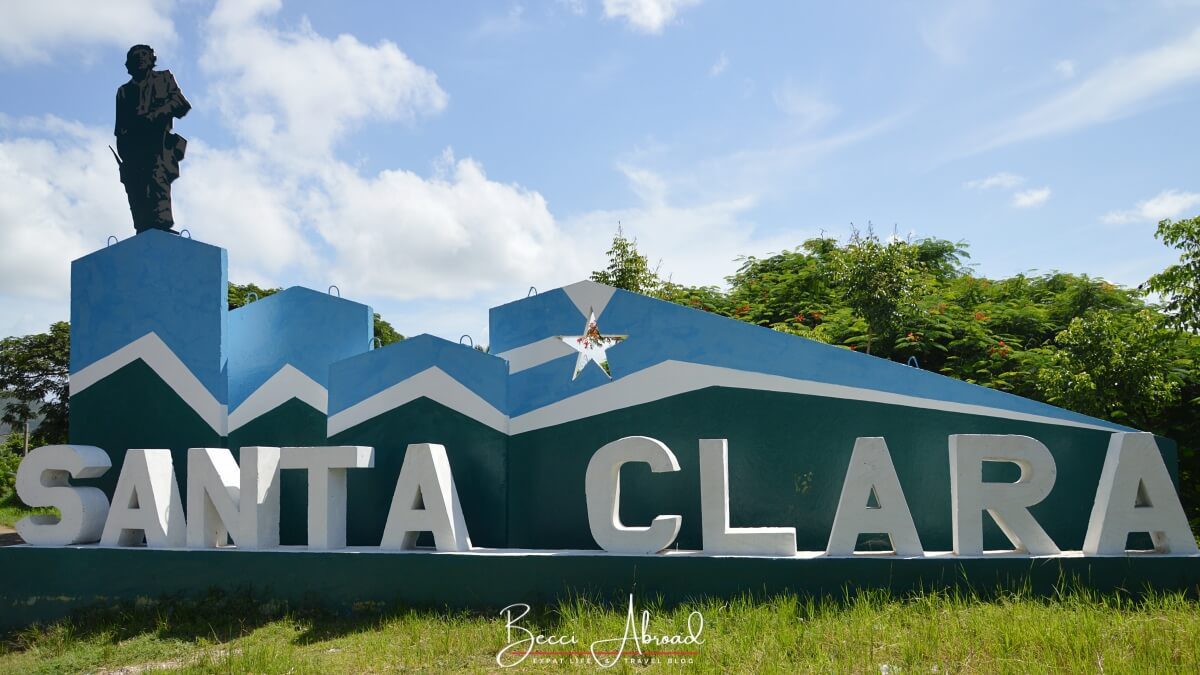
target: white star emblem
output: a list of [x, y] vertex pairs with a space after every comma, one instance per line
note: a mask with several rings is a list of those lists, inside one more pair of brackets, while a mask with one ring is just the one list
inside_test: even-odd
[[627, 335], [601, 335], [598, 328], [596, 316], [594, 310], [590, 310], [590, 315], [587, 321], [582, 335], [577, 337], [571, 336], [558, 336], [558, 339], [578, 352], [577, 360], [572, 378], [573, 382], [583, 370], [589, 362], [594, 362], [611, 379], [606, 350], [627, 338]]

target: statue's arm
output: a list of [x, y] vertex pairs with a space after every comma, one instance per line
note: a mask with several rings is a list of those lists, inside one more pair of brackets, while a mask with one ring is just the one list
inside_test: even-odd
[[187, 98], [184, 98], [184, 92], [179, 90], [179, 84], [175, 82], [175, 77], [167, 70], [167, 103], [170, 108], [170, 117], [178, 119], [187, 114], [187, 110], [192, 110], [192, 104], [187, 102]]
[[155, 113], [164, 117], [169, 117], [180, 118], [184, 117], [191, 108], [190, 104], [184, 96], [172, 74], [168, 71], [162, 71], [166, 81], [167, 96], [166, 101]]
[[120, 137], [122, 135], [124, 127], [122, 117], [122, 90], [118, 89], [116, 96], [116, 101], [114, 121], [114, 136]]

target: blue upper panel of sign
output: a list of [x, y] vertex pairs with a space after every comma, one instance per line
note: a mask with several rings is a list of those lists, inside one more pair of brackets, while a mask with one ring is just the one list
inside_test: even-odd
[[[332, 416], [432, 368], [438, 369], [502, 413], [506, 412], [506, 379], [508, 367], [504, 360], [467, 346], [428, 335], [419, 335], [334, 364], [331, 369], [328, 414]], [[433, 396], [439, 392], [429, 391]]]
[[75, 373], [150, 333], [155, 333], [220, 403], [226, 399], [227, 255], [223, 249], [158, 230], [152, 230], [124, 240], [72, 262], [71, 319], [71, 373]]
[[[491, 354], [424, 334], [369, 352], [373, 313], [368, 306], [302, 288], [292, 288], [228, 313], [225, 250], [152, 230], [87, 256], [72, 263], [72, 387], [87, 387], [136, 357], [144, 359], [189, 403], [200, 406], [215, 429], [241, 425], [294, 396], [328, 412], [332, 428], [344, 428], [416, 397], [430, 397], [496, 427], [518, 433], [708, 387], [723, 386], [817, 395], [1104, 429], [1125, 429], [1118, 425], [893, 362], [586, 281], [493, 308], [490, 315]], [[602, 356], [581, 357], [578, 342], [593, 314], [601, 336], [625, 336]], [[195, 395], [195, 379], [216, 399], [207, 403]]]
[[373, 331], [373, 313], [369, 306], [302, 287], [293, 287], [233, 310], [229, 316], [229, 408], [234, 409], [285, 365], [292, 366], [323, 387], [328, 388], [329, 364], [368, 352]]
[[[515, 417], [610, 383], [602, 371], [591, 364], [573, 381], [576, 356], [550, 350], [553, 338], [581, 335], [589, 310], [594, 311], [600, 334], [628, 336], [625, 340], [607, 351], [613, 382], [667, 361], [680, 361], [850, 388], [969, 405], [1122, 429], [1126, 428], [1056, 407], [875, 357], [622, 290], [610, 291], [608, 300], [603, 298], [593, 282], [583, 282], [494, 308], [489, 319], [493, 351], [515, 363], [509, 385], [509, 415]], [[581, 297], [601, 298], [600, 302], [580, 302]], [[529, 353], [542, 351], [541, 357]]]

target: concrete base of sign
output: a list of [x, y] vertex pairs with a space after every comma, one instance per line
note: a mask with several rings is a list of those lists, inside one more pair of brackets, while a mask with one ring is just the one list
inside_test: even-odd
[[371, 548], [313, 551], [300, 547], [258, 551], [223, 548], [201, 550], [15, 546], [0, 548], [0, 565], [10, 582], [0, 587], [0, 632], [65, 616], [77, 608], [144, 599], [203, 596], [212, 590], [253, 593], [257, 597], [299, 607], [318, 607], [337, 612], [351, 612], [359, 602], [372, 606], [497, 609], [518, 602], [541, 606], [570, 595], [583, 595], [622, 604], [630, 594], [674, 603], [700, 597], [767, 596], [788, 593], [842, 598], [858, 589], [879, 588], [901, 595], [918, 590], [955, 589], [990, 595], [999, 590], [1021, 588], [1043, 596], [1076, 582], [1098, 592], [1122, 590], [1136, 595], [1147, 589], [1200, 594], [1200, 555], [1176, 556], [1150, 554], [1086, 557], [1077, 552], [1034, 558], [1005, 552], [968, 558], [932, 552], [921, 558], [871, 554], [838, 558], [804, 551], [790, 558], [719, 556], [673, 551], [657, 555], [625, 555], [594, 551], [551, 551], [475, 549], [468, 553], [386, 552]]

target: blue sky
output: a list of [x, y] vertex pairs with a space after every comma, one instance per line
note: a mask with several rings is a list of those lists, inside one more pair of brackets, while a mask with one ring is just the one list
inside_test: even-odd
[[600, 264], [618, 222], [676, 282], [722, 284], [739, 255], [763, 255], [825, 232], [843, 238], [853, 223], [887, 233], [968, 241], [979, 274], [1001, 276], [1029, 270], [1082, 272], [1134, 286], [1175, 259], [1152, 235], [1157, 219], [1199, 214], [1200, 1], [1084, 2], [743, 3], [714, 0], [577, 0], [534, 3], [301, 2], [266, 0], [96, 3], [83, 0], [43, 1], [0, 8], [0, 284], [0, 335], [35, 332], [68, 313], [69, 260], [134, 232], [109, 150], [114, 92], [125, 80], [123, 53], [134, 41], [151, 43], [195, 107], [175, 128], [192, 142], [175, 189], [177, 221], [198, 239], [229, 248], [231, 279], [277, 285], [340, 286], [344, 295], [370, 303], [406, 334], [471, 335], [486, 342], [487, 307], [584, 278]]

